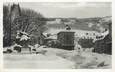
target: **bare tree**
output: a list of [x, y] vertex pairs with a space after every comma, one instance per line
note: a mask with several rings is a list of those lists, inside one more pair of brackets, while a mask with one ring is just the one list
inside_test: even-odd
[[[45, 26], [44, 26], [46, 23], [45, 19], [42, 14], [39, 13], [34, 11], [34, 10], [30, 9], [21, 8], [19, 7], [19, 5], [18, 5], [18, 8], [20, 8], [19, 10], [17, 10], [17, 11], [15, 10], [14, 11], [11, 11], [13, 9], [9, 10], [9, 7], [8, 6], [5, 6], [3, 7], [4, 10], [3, 11], [4, 11], [4, 14], [3, 15], [4, 15], [4, 21], [3, 21], [4, 22], [3, 25], [4, 25], [4, 37], [7, 38], [6, 40], [9, 39], [9, 37], [7, 37], [9, 33], [9, 36], [11, 35], [11, 39], [15, 39], [17, 33], [17, 31], [22, 31], [22, 32], [25, 32], [28, 33], [30, 36], [37, 38], [42, 36], [42, 33], [45, 30]], [[21, 13], [19, 15], [17, 14], [16, 13]], [[16, 17], [12, 17], [12, 16], [16, 16]], [[13, 15], [13, 14], [16, 14], [16, 15]], [[17, 12], [17, 11], [19, 11], [19, 12]], [[18, 15], [17, 17], [16, 15]], [[12, 20], [12, 18], [14, 19]], [[11, 32], [9, 32], [11, 30]], [[15, 7], [12, 7], [15, 8]], [[35, 39], [38, 40], [38, 39]], [[16, 11], [16, 13], [15, 12]], [[9, 26], [9, 25], [11, 25]], [[8, 28], [8, 27], [10, 27]], [[41, 28], [43, 28], [41, 29]], [[12, 12], [13, 12], [13, 13]], [[12, 21], [12, 22], [11, 22]], [[11, 22], [11, 23], [10, 22]]]

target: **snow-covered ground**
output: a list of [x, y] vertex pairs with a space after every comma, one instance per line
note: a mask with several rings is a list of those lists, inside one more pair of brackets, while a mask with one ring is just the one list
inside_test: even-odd
[[49, 48], [45, 48], [42, 50], [46, 50], [47, 51], [45, 55], [41, 54], [30, 54], [29, 52], [25, 54], [23, 53], [18, 53], [4, 54], [4, 67], [7, 68], [26, 68], [30, 69], [34, 68], [39, 69], [80, 69], [78, 68], [83, 69], [91, 69], [96, 68], [94, 69], [100, 68], [104, 68], [106, 69], [111, 68], [111, 55], [101, 54], [94, 53], [86, 51], [78, 52], [74, 50], [75, 51], [61, 50], [63, 49]]

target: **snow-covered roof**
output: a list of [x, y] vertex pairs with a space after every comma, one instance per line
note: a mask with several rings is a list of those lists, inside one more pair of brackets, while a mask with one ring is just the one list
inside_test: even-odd
[[25, 40], [27, 40], [31, 38], [26, 35], [22, 35], [20, 41]]

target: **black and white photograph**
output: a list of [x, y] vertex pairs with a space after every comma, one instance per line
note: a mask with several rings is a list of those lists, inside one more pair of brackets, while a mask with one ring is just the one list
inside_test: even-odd
[[3, 68], [8, 69], [77, 69], [112, 69], [112, 2], [4, 2], [3, 5], [3, 58]]

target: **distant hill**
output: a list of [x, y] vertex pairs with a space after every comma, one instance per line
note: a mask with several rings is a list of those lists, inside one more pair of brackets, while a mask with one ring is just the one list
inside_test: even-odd
[[[102, 17], [88, 18], [52, 18], [50, 19], [49, 17], [48, 21], [56, 21], [54, 20], [59, 19], [62, 21], [59, 23], [55, 23], [55, 22], [51, 24], [47, 24], [47, 26], [50, 30], [50, 28], [57, 29], [64, 29], [65, 27], [65, 23], [70, 22], [69, 26], [73, 29], [77, 30], [75, 29], [79, 30], [83, 30], [94, 31], [96, 30], [95, 26], [96, 28], [97, 24], [102, 24], [104, 22], [106, 22], [106, 21], [109, 22], [113, 21], [111, 20], [111, 16], [105, 16], [107, 17]], [[74, 24], [71, 24], [71, 20], [74, 20]], [[89, 27], [90, 23], [92, 26], [93, 27]], [[107, 20], [108, 20], [110, 21], [108, 21]], [[104, 20], [105, 20], [105, 21], [104, 21]]]

